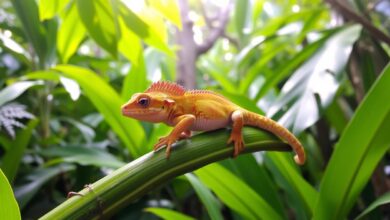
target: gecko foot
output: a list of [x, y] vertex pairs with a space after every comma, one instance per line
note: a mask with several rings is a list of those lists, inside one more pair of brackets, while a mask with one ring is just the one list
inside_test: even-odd
[[166, 158], [169, 159], [171, 151], [171, 145], [177, 140], [175, 140], [172, 138], [168, 136], [164, 137], [163, 137], [159, 139], [158, 143], [154, 145], [154, 151], [156, 151], [165, 145], [166, 145]]
[[[68, 199], [74, 196], [82, 196], [80, 197], [84, 196], [84, 194], [76, 192], [70, 191], [72, 192], [68, 192], [67, 196], [67, 200]], [[87, 184], [83, 186], [85, 187], [83, 188], [88, 188], [91, 193], [93, 191], [92, 188], [91, 184]]]
[[231, 135], [228, 141], [227, 140], [227, 144], [234, 142], [234, 147], [233, 158], [236, 158], [239, 154], [241, 152], [244, 150], [244, 144], [242, 136], [242, 134], [231, 133]]

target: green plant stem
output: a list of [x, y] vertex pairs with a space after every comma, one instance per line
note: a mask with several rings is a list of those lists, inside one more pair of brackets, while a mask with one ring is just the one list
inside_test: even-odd
[[[107, 218], [155, 188], [165, 183], [169, 180], [177, 176], [197, 169], [210, 163], [231, 157], [233, 153], [233, 148], [230, 144], [227, 148], [226, 144], [230, 131], [226, 129], [221, 129], [216, 131], [204, 133], [197, 135], [187, 140], [180, 141], [173, 147], [171, 157], [167, 160], [165, 157], [165, 148], [153, 153], [148, 153], [117, 170], [80, 191], [83, 196], [75, 195], [42, 217], [41, 219], [80, 219]], [[247, 127], [243, 129], [243, 134], [246, 145], [244, 153], [248, 153], [267, 150], [274, 151], [290, 151], [291, 147], [273, 135], [265, 131], [260, 130], [253, 128]]]

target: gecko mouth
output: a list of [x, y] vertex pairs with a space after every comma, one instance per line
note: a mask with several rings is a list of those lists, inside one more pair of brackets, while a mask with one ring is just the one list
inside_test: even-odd
[[141, 109], [122, 109], [122, 114], [124, 115], [137, 116], [148, 115], [155, 114], [161, 111], [161, 109], [159, 108], [155, 108], [153, 109], [147, 109], [149, 110]]

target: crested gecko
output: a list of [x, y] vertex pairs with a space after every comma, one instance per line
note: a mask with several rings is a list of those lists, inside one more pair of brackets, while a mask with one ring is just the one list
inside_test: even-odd
[[160, 81], [152, 84], [145, 92], [134, 94], [128, 102], [121, 107], [123, 115], [128, 117], [147, 122], [158, 123], [162, 122], [174, 127], [170, 134], [165, 137], [160, 138], [154, 147], [154, 151], [166, 145], [166, 157], [169, 158], [171, 151], [171, 145], [178, 140], [182, 138], [189, 138], [191, 135], [191, 131], [208, 131], [226, 127], [231, 125], [232, 131], [227, 143], [234, 143], [234, 151], [233, 156], [236, 157], [244, 148], [244, 144], [241, 130], [244, 125], [254, 126], [271, 132], [288, 142], [295, 152], [294, 161], [301, 166], [305, 161], [305, 152], [303, 146], [295, 136], [285, 128], [271, 119], [244, 109], [233, 103], [226, 98], [219, 94], [208, 90], [191, 90], [187, 91], [181, 86], [175, 83]]

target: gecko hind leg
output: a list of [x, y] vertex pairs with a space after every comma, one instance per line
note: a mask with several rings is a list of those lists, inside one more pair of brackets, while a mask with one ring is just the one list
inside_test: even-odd
[[243, 121], [243, 113], [239, 110], [237, 110], [232, 113], [231, 118], [233, 123], [232, 126], [232, 131], [229, 139], [227, 143], [229, 144], [233, 142], [234, 142], [234, 149], [233, 156], [234, 158], [237, 157], [240, 152], [244, 150], [244, 143], [242, 135], [242, 128], [244, 124]]

